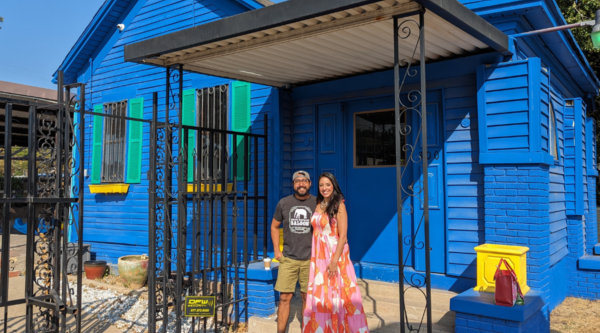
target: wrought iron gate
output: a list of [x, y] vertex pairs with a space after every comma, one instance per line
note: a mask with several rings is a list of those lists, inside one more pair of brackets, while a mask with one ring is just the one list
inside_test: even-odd
[[[84, 154], [83, 143], [85, 128], [73, 119], [77, 112], [74, 107], [74, 99], [69, 92], [71, 88], [80, 87], [80, 105], [85, 105], [85, 86], [80, 84], [63, 85], [63, 73], [59, 71], [58, 80], [57, 102], [49, 105], [29, 104], [28, 125], [28, 183], [26, 196], [12, 196], [11, 171], [12, 154], [13, 104], [25, 104], [19, 101], [6, 100], [4, 135], [4, 194], [0, 201], [0, 224], [2, 232], [2, 245], [0, 275], [0, 306], [4, 311], [4, 333], [8, 328], [8, 307], [26, 303], [25, 332], [67, 332], [67, 320], [74, 316], [75, 322], [70, 331], [81, 332], [81, 282], [83, 227], [83, 166]], [[7, 299], [10, 286], [9, 272], [11, 206], [22, 204], [27, 205], [27, 219], [25, 289], [23, 298], [15, 300]], [[67, 271], [75, 271], [77, 276], [76, 286], [68, 285]], [[67, 232], [73, 228], [78, 240], [76, 244], [68, 242]], [[84, 112], [79, 115], [84, 120]]]
[[[264, 134], [237, 132], [211, 126], [199, 120], [196, 127], [183, 119], [183, 70], [181, 66], [166, 70], [166, 98], [164, 115], [159, 123], [158, 94], [154, 93], [151, 132], [149, 187], [150, 196], [149, 225], [149, 332], [154, 333], [163, 326], [180, 333], [184, 326], [191, 325], [192, 332], [208, 330], [207, 319], [184, 318], [184, 296], [215, 296], [217, 310], [212, 320], [215, 329], [248, 320], [247, 269], [249, 264], [265, 257], [267, 250], [267, 195], [268, 181], [267, 116], [264, 117]], [[262, 233], [262, 253], [259, 257], [259, 234]], [[229, 100], [212, 98], [216, 104]], [[203, 116], [198, 109], [198, 118]]]

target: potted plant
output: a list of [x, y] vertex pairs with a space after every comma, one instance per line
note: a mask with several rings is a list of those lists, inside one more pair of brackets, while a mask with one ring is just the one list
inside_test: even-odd
[[148, 275], [148, 256], [144, 254], [145, 255], [131, 255], [120, 257], [118, 260], [118, 268], [120, 276], [126, 279], [132, 289], [138, 289], [142, 287], [146, 282]]
[[86, 278], [90, 280], [94, 280], [98, 278], [102, 278], [103, 277], [107, 267], [107, 261], [91, 260], [89, 261], [84, 262], [84, 270], [86, 274]]

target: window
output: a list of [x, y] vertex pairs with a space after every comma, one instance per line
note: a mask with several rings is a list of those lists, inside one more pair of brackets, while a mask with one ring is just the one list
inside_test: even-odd
[[551, 154], [554, 158], [554, 160], [558, 160], [558, 145], [556, 131], [556, 122], [554, 110], [552, 101], [551, 103], [550, 101], [549, 110], [549, 115], [550, 113], [549, 122], [549, 150]]
[[[143, 123], [116, 117], [94, 116], [92, 121], [93, 127], [91, 142], [92, 146], [91, 175], [91, 184], [98, 185], [104, 183], [124, 183], [137, 184], [141, 183], [143, 127]], [[94, 113], [124, 117], [143, 119], [143, 97], [94, 105]]]
[[[396, 165], [395, 110], [387, 110], [362, 112], [354, 114], [354, 167], [392, 167]], [[401, 127], [405, 129], [406, 123], [406, 113], [401, 114]], [[405, 165], [406, 157], [406, 152], [402, 152], [402, 165]]]
[[[228, 85], [220, 85], [207, 88], [187, 90], [183, 92], [183, 111], [184, 125], [189, 125], [212, 129], [223, 130], [228, 130], [228, 99]], [[222, 167], [224, 158], [227, 158], [227, 153], [228, 149], [226, 136], [216, 132], [215, 131], [212, 138], [213, 146], [213, 181], [220, 182], [223, 175]], [[201, 148], [200, 165], [201, 181], [209, 181], [209, 162], [210, 146], [204, 144], [211, 142], [211, 132], [203, 131], [201, 141], [203, 145]], [[188, 149], [188, 182], [193, 182], [196, 177], [194, 169], [194, 163], [196, 163], [196, 131], [190, 131], [188, 138], [188, 142], [189, 146], [194, 148]]]
[[[103, 142], [103, 148], [102, 171], [101, 179], [102, 183], [124, 183], [126, 144], [126, 120], [122, 118], [104, 117]], [[123, 117], [127, 117], [127, 100], [111, 103], [104, 103], [104, 113], [108, 115], [113, 115]]]

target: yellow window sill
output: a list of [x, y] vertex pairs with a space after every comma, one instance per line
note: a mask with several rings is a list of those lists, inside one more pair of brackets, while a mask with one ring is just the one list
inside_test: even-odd
[[[198, 185], [192, 184], [188, 184], [187, 187], [187, 192], [196, 192], [197, 186]], [[220, 184], [213, 184], [213, 192], [221, 192], [222, 190], [222, 185]], [[206, 192], [210, 189], [210, 185], [206, 184], [201, 184], [200, 191], [201, 192]], [[227, 191], [232, 191], [233, 187], [233, 183], [228, 183], [227, 186]]]
[[100, 184], [96, 185], [89, 185], [90, 191], [91, 193], [104, 194], [125, 194], [128, 192], [129, 184]]

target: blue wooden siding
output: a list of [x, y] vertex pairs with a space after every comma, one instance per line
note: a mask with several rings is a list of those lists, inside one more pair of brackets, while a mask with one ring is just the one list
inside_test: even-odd
[[292, 124], [292, 107], [293, 109], [291, 92], [288, 90], [280, 90], [279, 100], [280, 110], [279, 109], [282, 129], [282, 134], [281, 138], [274, 138], [274, 140], [282, 140], [282, 148], [281, 175], [279, 179], [280, 185], [279, 185], [281, 197], [289, 196], [293, 193], [293, 189], [291, 183], [293, 173], [292, 166], [293, 139], [292, 132], [293, 125]]
[[592, 117], [587, 117], [585, 122], [586, 126], [586, 160], [587, 164], [586, 169], [588, 176], [598, 176], [597, 161], [596, 136], [596, 122]]
[[540, 99], [539, 103], [541, 129], [540, 127], [541, 141], [541, 150], [549, 154], [549, 117], [550, 89], [550, 74], [548, 69], [542, 67], [540, 70]]
[[565, 148], [564, 129], [564, 115], [565, 111], [564, 100], [554, 89], [550, 89], [550, 101], [554, 109], [556, 124], [556, 133], [558, 148], [559, 160], [549, 167], [549, 174], [549, 196], [550, 250], [550, 264], [553, 265], [561, 260], [568, 254], [567, 242], [567, 224], [565, 199], [566, 197], [564, 167], [565, 158], [564, 155]]
[[583, 215], [585, 211], [586, 195], [587, 190], [583, 188], [587, 182], [585, 175], [587, 175], [585, 157], [585, 105], [580, 98], [566, 100], [567, 104], [565, 111], [565, 174], [567, 215]]
[[531, 58], [526, 60], [479, 66], [477, 71], [478, 93], [478, 109], [481, 110], [479, 120], [480, 152], [480, 164], [505, 164], [536, 163], [553, 164], [553, 158], [548, 151], [548, 129], [549, 73], [547, 69], [543, 69], [539, 58]]
[[483, 141], [481, 152], [486, 152], [529, 151], [530, 147], [529, 137], [530, 133], [529, 125], [530, 121], [530, 102], [529, 97], [531, 88], [529, 85], [528, 64], [527, 60], [487, 67], [480, 67], [478, 74], [478, 81], [480, 86], [478, 99], [479, 103], [479, 109], [485, 113], [479, 119], [479, 134]]
[[[115, 44], [111, 46], [105, 57], [94, 61], [100, 64], [93, 72], [91, 79], [85, 81], [86, 87], [88, 106], [105, 102], [140, 97], [144, 97], [144, 119], [151, 119], [152, 109], [152, 92], [159, 92], [158, 104], [159, 118], [164, 117], [166, 70], [148, 66], [123, 62], [123, 45], [201, 24], [242, 12], [244, 8], [232, 1], [172, 0], [149, 0], [141, 7], [123, 33]], [[128, 195], [115, 195], [91, 194], [88, 187], [90, 178], [86, 179], [85, 196], [85, 227], [84, 242], [92, 244], [92, 251], [101, 259], [115, 262], [120, 255], [148, 253], [148, 183], [147, 174], [149, 166], [149, 127], [146, 123], [143, 128], [142, 179], [141, 184], [131, 184]], [[277, 91], [272, 88], [253, 84], [251, 95], [251, 132], [263, 134], [263, 115], [268, 113], [270, 133], [272, 136], [274, 121], [278, 107], [274, 97]], [[229, 80], [187, 73], [183, 77], [184, 89], [200, 88], [230, 83]], [[90, 170], [90, 130], [86, 142], [86, 169]], [[261, 148], [259, 166], [260, 170], [259, 187], [261, 191], [264, 180], [262, 153]], [[259, 250], [262, 250], [263, 215], [259, 214]], [[273, 140], [269, 140], [269, 165], [273, 171]], [[276, 197], [280, 195], [271, 181], [269, 192], [271, 196]], [[253, 203], [249, 203], [249, 216], [253, 218]], [[267, 214], [271, 215], [274, 207], [269, 206]], [[91, 119], [87, 116], [86, 125], [91, 124]], [[80, 78], [85, 78], [85, 73], [80, 73]], [[188, 220], [192, 214], [188, 210]]]
[[446, 179], [448, 246], [447, 275], [476, 278], [476, 254], [473, 248], [485, 242], [484, 227], [484, 180], [483, 167], [479, 163], [479, 146], [477, 96], [477, 84], [475, 75], [469, 74], [457, 77], [453, 84], [446, 87], [444, 96], [445, 98], [446, 140], [445, 144], [447, 181]]

